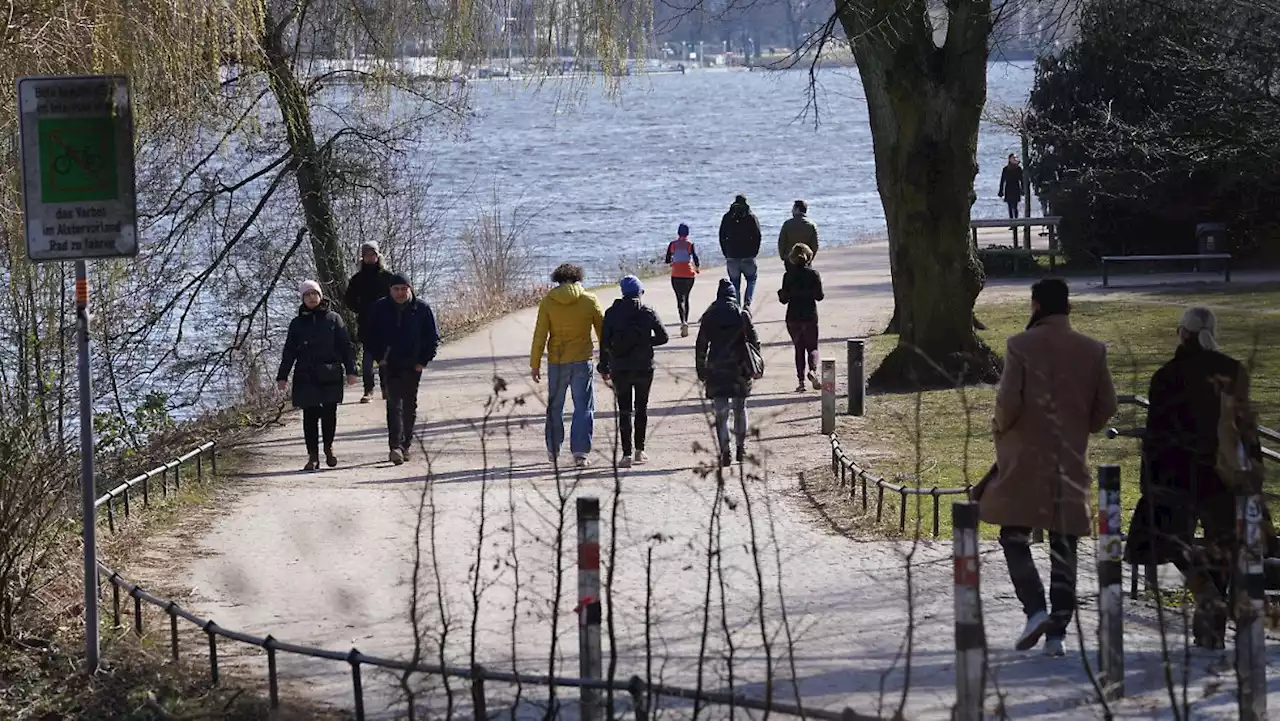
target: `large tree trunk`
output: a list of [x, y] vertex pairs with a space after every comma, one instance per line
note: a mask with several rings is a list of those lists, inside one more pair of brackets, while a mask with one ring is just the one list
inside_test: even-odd
[[841, 23], [852, 42], [868, 105], [879, 189], [887, 220], [899, 339], [898, 345], [868, 380], [878, 390], [911, 390], [999, 380], [1000, 362], [974, 332], [973, 307], [984, 282], [983, 271], [970, 246], [968, 226], [975, 174], [978, 130], [986, 95], [987, 36], [990, 29], [990, 0], [949, 0], [950, 16], [945, 44], [935, 46], [922, 2], [915, 0], [856, 0], [839, 4]]
[[290, 20], [278, 21], [268, 15], [263, 33], [262, 45], [270, 87], [279, 107], [292, 154], [300, 199], [316, 265], [317, 280], [324, 289], [325, 295], [339, 303], [347, 287], [347, 272], [331, 203], [332, 189], [324, 159], [317, 144], [310, 114], [309, 97], [294, 72], [282, 33]]

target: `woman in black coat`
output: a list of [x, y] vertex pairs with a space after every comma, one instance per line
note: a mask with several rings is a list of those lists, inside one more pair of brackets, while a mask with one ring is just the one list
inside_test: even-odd
[[[1180, 342], [1173, 359], [1160, 368], [1151, 379], [1148, 395], [1150, 405], [1142, 442], [1143, 492], [1131, 521], [1125, 552], [1128, 562], [1155, 566], [1172, 562], [1183, 572], [1196, 601], [1193, 628], [1196, 645], [1209, 648], [1223, 648], [1226, 619], [1225, 599], [1231, 576], [1235, 529], [1235, 492], [1218, 471], [1219, 429], [1223, 393], [1248, 403], [1248, 373], [1239, 362], [1220, 352], [1215, 338], [1216, 320], [1210, 309], [1197, 307], [1186, 310], [1179, 325]], [[1197, 522], [1203, 525], [1206, 544], [1198, 549], [1192, 543]], [[1260, 450], [1256, 447], [1247, 450], [1261, 463]]]
[[760, 356], [760, 342], [749, 312], [740, 307], [736, 290], [728, 279], [721, 279], [717, 299], [702, 316], [695, 347], [697, 377], [705, 385], [707, 397], [713, 401], [721, 465], [728, 466], [731, 462], [728, 421], [731, 409], [734, 416], [734, 433], [736, 441], [736, 458], [740, 462], [744, 459], [747, 430], [746, 398], [750, 395], [753, 380], [763, 377], [763, 363]]
[[291, 369], [294, 375], [292, 406], [303, 409], [303, 428], [308, 457], [304, 470], [311, 471], [319, 468], [319, 450], [321, 429], [327, 466], [334, 467], [339, 462], [333, 452], [337, 406], [343, 401], [344, 379], [349, 386], [357, 382], [355, 356], [346, 327], [340, 316], [329, 307], [318, 283], [309, 279], [300, 285], [302, 303], [298, 315], [290, 324], [277, 377], [278, 388], [285, 391]]
[[795, 350], [795, 361], [798, 384], [796, 392], [804, 392], [806, 377], [815, 390], [822, 389], [818, 374], [818, 350], [819, 332], [817, 303], [824, 299], [821, 277], [811, 266], [814, 255], [808, 245], [798, 244], [791, 249], [778, 300], [788, 306], [786, 313], [786, 326]]

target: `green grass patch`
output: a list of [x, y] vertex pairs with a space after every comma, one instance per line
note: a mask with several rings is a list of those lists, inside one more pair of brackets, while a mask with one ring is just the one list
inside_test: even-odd
[[[1280, 426], [1280, 295], [1280, 287], [1249, 291], [1145, 294], [1119, 299], [1074, 301], [1072, 319], [1075, 328], [1108, 344], [1110, 365], [1118, 393], [1146, 395], [1152, 374], [1171, 358], [1177, 342], [1176, 324], [1184, 307], [1199, 304], [1213, 308], [1219, 317], [1219, 340], [1224, 351], [1252, 367], [1252, 396], [1264, 425]], [[869, 396], [866, 415], [860, 418], [840, 417], [837, 431], [845, 448], [876, 474], [892, 482], [929, 487], [958, 487], [977, 482], [995, 460], [989, 425], [995, 398], [995, 387], [974, 387], [914, 394]], [[1100, 433], [1090, 443], [1090, 464], [1118, 463], [1122, 468], [1122, 502], [1127, 517], [1138, 499], [1138, 441], [1122, 437], [1110, 440]], [[991, 347], [1002, 353], [1008, 337], [1024, 329], [1030, 311], [1028, 301], [980, 303], [976, 312], [988, 329], [980, 334]], [[861, 524], [892, 535], [898, 533], [899, 495], [886, 492], [881, 524], [874, 523], [876, 492], [872, 486], [868, 511]], [[922, 537], [932, 536], [933, 512], [930, 498], [907, 498], [907, 537], [917, 526]], [[869, 341], [867, 367], [872, 369], [895, 346], [896, 336], [878, 336]], [[1119, 428], [1140, 427], [1145, 421], [1145, 412], [1134, 406], [1122, 406], [1110, 425]], [[940, 538], [949, 538], [951, 497], [940, 503]], [[1270, 491], [1280, 491], [1280, 467], [1267, 470]], [[983, 537], [994, 538], [997, 528], [983, 526]], [[860, 490], [855, 501], [861, 514]]]

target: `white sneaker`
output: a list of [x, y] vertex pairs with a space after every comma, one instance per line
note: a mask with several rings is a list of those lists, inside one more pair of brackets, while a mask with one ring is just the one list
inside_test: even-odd
[[625, 455], [619, 460], [618, 467], [621, 468], [628, 468], [632, 467], [633, 463], [633, 457], [630, 455]]
[[635, 461], [636, 465], [648, 463], [649, 457], [645, 451], [638, 451], [635, 456]]
[[574, 458], [575, 466], [580, 469], [587, 468], [590, 464], [590, 459], [586, 456], [575, 456]]
[[1057, 638], [1046, 638], [1044, 646], [1044, 656], [1059, 658], [1065, 656], [1065, 652], [1063, 639]]
[[1051, 628], [1052, 620], [1046, 611], [1040, 611], [1030, 617], [1025, 626], [1015, 645], [1016, 650], [1024, 651], [1034, 648], [1045, 633]]
[[814, 371], [808, 371], [807, 377], [811, 384], [814, 390], [821, 390], [822, 386], [821, 382]]

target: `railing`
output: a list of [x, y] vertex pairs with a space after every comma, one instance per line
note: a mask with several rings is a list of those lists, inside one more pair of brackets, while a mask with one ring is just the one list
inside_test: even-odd
[[[862, 714], [845, 707], [841, 712], [732, 694], [650, 683], [638, 675], [625, 680], [563, 677], [490, 670], [480, 664], [470, 668], [421, 663], [366, 655], [355, 648], [345, 652], [305, 646], [277, 640], [271, 635], [261, 637], [218, 626], [212, 619], [204, 619], [182, 608], [174, 601], [151, 594], [99, 561], [99, 584], [104, 576], [112, 589], [112, 617], [115, 628], [121, 628], [123, 596], [133, 600], [134, 633], [141, 637], [145, 631], [143, 603], [162, 610], [169, 619], [170, 654], [175, 663], [180, 657], [179, 619], [201, 630], [207, 638], [211, 680], [216, 686], [220, 681], [218, 658], [219, 638], [263, 649], [266, 653], [270, 707], [279, 708], [278, 652], [350, 664], [356, 721], [365, 719], [362, 667], [367, 666], [400, 671], [464, 679], [470, 683], [475, 718], [486, 718], [486, 681], [515, 685], [557, 687], [626, 693], [630, 696], [636, 721], [649, 721], [649, 701], [658, 697], [691, 701], [697, 704], [719, 705], [829, 721], [881, 721], [880, 717]], [[180, 468], [195, 459], [198, 478], [203, 476], [203, 456], [207, 451], [212, 471], [216, 472], [216, 443], [211, 441], [187, 453], [115, 487], [97, 500], [96, 507], [107, 507], [110, 531], [115, 532], [114, 505], [122, 500], [126, 517], [130, 515], [131, 493], [140, 489], [145, 507], [150, 505], [150, 483], [158, 476], [163, 494], [168, 495], [168, 478], [171, 472], [175, 489], [180, 487]]]
[[876, 522], [880, 524], [883, 515], [885, 491], [899, 494], [899, 531], [905, 533], [907, 496], [931, 496], [933, 511], [932, 534], [936, 539], [940, 532], [940, 497], [965, 494], [967, 501], [973, 486], [949, 488], [910, 486], [892, 483], [881, 477], [873, 475], [845, 453], [837, 436], [832, 432], [830, 439], [832, 450], [832, 473], [837, 476], [841, 489], [848, 485], [851, 497], [856, 497], [861, 482], [861, 505], [864, 512], [868, 509], [868, 485], [875, 485], [877, 489], [876, 512]]

